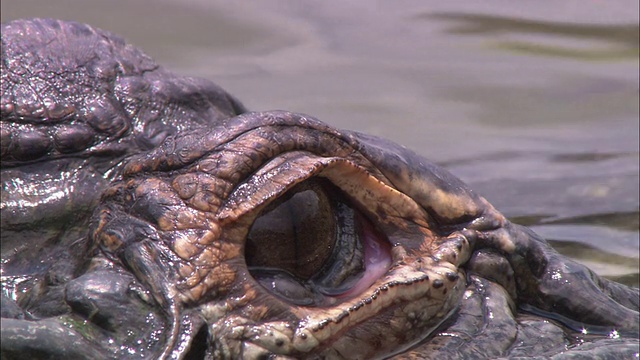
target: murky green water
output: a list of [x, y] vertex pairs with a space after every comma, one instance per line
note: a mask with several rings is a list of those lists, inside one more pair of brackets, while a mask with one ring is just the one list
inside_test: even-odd
[[249, 2], [215, 1], [170, 1], [2, 0], [2, 21], [22, 17], [52, 17], [82, 21], [120, 34], [175, 72], [210, 78], [234, 94], [253, 110], [284, 109], [308, 113], [336, 126], [381, 135], [404, 144], [449, 168], [516, 222], [528, 225], [552, 241], [558, 250], [587, 264], [600, 273], [638, 285], [639, 229], [639, 142], [638, 1], [576, 1], [522, 2], [348, 1], [299, 2], [294, 0]]

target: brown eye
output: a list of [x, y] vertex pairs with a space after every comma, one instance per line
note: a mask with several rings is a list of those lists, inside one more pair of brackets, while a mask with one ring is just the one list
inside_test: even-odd
[[247, 238], [246, 247], [246, 258], [249, 266], [283, 269], [301, 279], [307, 280], [320, 271], [331, 255], [334, 249], [336, 225], [332, 201], [318, 182], [310, 181], [299, 185], [293, 189], [280, 201], [266, 209], [255, 221]]
[[297, 185], [262, 211], [250, 229], [245, 246], [245, 258], [250, 274], [264, 287], [276, 295], [290, 302], [300, 305], [327, 306], [361, 291], [387, 271], [391, 261], [389, 244], [384, 235], [363, 215], [355, 208], [339, 189], [323, 178], [314, 178]]

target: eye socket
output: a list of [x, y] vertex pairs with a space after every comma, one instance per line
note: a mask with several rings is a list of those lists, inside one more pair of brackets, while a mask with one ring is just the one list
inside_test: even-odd
[[271, 205], [256, 219], [247, 237], [245, 254], [249, 267], [278, 268], [288, 272], [303, 280], [307, 280], [320, 271], [331, 255], [335, 245], [336, 220], [334, 213], [335, 201], [331, 199], [318, 181], [308, 181], [295, 187], [285, 195], [282, 199]]
[[249, 272], [263, 287], [287, 301], [298, 305], [328, 306], [362, 291], [386, 272], [391, 263], [390, 246], [386, 238], [347, 198], [338, 188], [324, 178], [313, 178], [299, 184], [264, 209], [254, 222], [247, 237], [245, 247], [245, 258]]

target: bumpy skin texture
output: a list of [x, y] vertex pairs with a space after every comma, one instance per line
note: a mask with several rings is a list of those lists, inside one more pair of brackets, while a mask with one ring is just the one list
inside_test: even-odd
[[[399, 145], [362, 134], [334, 129], [311, 117], [280, 111], [247, 113], [239, 103], [209, 81], [181, 78], [163, 70], [145, 55], [113, 35], [83, 25], [50, 20], [15, 21], [2, 26], [2, 358], [381, 358], [393, 356], [410, 359], [529, 357], [587, 357], [618, 358], [637, 354], [639, 292], [599, 277], [590, 270], [556, 253], [545, 241], [527, 229], [509, 222], [492, 206], [449, 173]], [[244, 255], [247, 235], [258, 216], [292, 190], [294, 186], [321, 178], [334, 184], [388, 241], [390, 264], [363, 288], [323, 305], [295, 305], [263, 287], [250, 272]]]
[[[240, 105], [221, 89], [207, 81], [178, 77], [161, 69], [155, 62], [120, 38], [85, 25], [49, 20], [13, 22], [2, 26], [1, 101], [1, 130], [2, 204], [1, 209], [3, 276], [11, 276], [22, 282], [9, 285], [30, 288], [49, 270], [49, 282], [55, 284], [69, 280], [80, 264], [86, 251], [80, 240], [86, 237], [89, 216], [109, 183], [121, 176], [122, 161], [129, 155], [157, 147], [166, 137], [179, 132], [208, 126], [211, 122], [243, 112]], [[29, 311], [50, 313], [46, 306], [39, 306], [40, 300], [29, 306]], [[25, 275], [34, 281], [24, 284]]]

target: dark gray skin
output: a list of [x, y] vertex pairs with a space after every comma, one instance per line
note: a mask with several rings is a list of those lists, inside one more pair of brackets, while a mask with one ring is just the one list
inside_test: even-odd
[[[512, 223], [455, 177], [402, 146], [363, 134], [334, 129], [309, 116], [279, 111], [247, 113], [239, 102], [208, 81], [174, 76], [114, 35], [80, 24], [50, 20], [29, 20], [2, 24], [2, 99], [1, 108], [2, 154], [2, 358], [382, 358], [394, 356], [401, 358], [621, 358], [638, 356], [639, 291], [607, 280], [558, 253], [532, 231]], [[290, 238], [279, 223], [302, 221]], [[288, 206], [294, 209], [284, 218], [272, 215]], [[293, 199], [315, 193], [298, 208]], [[294, 241], [295, 256], [287, 255], [288, 240]], [[320, 204], [317, 211], [305, 214], [311, 203]], [[308, 261], [297, 262], [309, 250]]]

